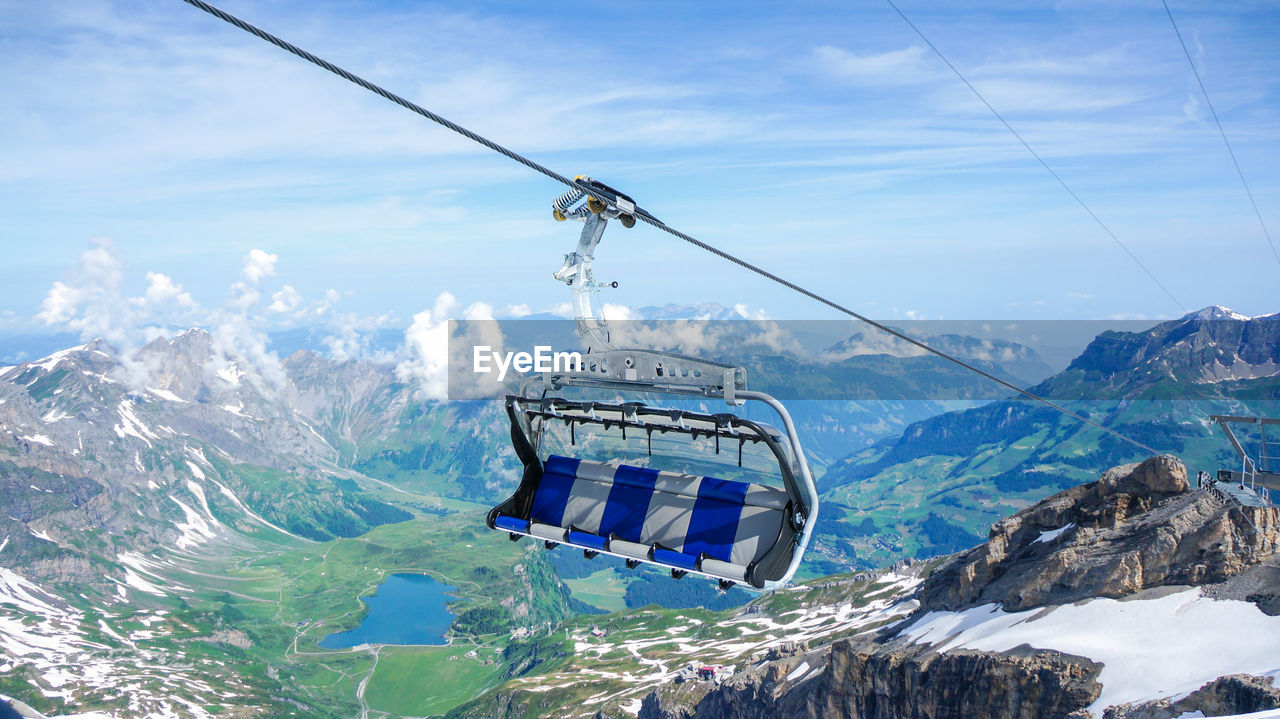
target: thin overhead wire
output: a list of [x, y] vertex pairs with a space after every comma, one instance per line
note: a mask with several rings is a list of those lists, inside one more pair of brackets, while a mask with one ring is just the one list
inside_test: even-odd
[[[862, 315], [838, 303], [667, 225], [646, 212], [637, 212], [637, 217], [649, 225], [787, 288], [979, 375], [1025, 397], [1045, 405], [1069, 417], [1100, 430], [1152, 454], [1161, 454], [1158, 450], [992, 374], [890, 327]], [[612, 202], [616, 199], [583, 184], [576, 183], [565, 176], [477, 134], [402, 97], [380, 87], [201, 0], [183, 1], [307, 61], [485, 146], [569, 187], [583, 191], [603, 202]]]
[[1223, 126], [1211, 100], [1199, 72], [1166, 0], [1161, 0], [1164, 8], [1199, 86], [1231, 159], [1270, 248], [1277, 262], [1280, 263], [1280, 253], [1270, 234], [1253, 194], [1225, 132]]
[[956, 67], [903, 12], [892, 0], [885, 0], [889, 5], [999, 121], [1089, 215], [1115, 243], [1121, 247], [1124, 251], [1169, 298], [1184, 311], [1188, 310], [1137, 256], [1084, 201], [1001, 114]]

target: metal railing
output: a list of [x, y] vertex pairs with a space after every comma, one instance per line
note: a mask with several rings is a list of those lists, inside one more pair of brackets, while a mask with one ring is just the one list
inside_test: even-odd
[[1256, 480], [1257, 468], [1253, 459], [1246, 455], [1242, 458], [1241, 488], [1246, 487], [1246, 480], [1248, 483], [1248, 488], [1256, 493]]

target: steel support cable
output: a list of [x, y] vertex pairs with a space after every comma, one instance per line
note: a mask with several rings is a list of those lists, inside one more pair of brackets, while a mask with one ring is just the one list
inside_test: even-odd
[[[451, 121], [352, 73], [216, 7], [202, 0], [183, 0], [183, 1], [263, 40], [303, 59], [413, 112], [433, 121], [486, 147], [566, 185], [577, 187], [571, 180]], [[608, 199], [601, 194], [597, 199]]]
[[[932, 347], [901, 332], [871, 319], [827, 298], [667, 225], [649, 214], [641, 212], [636, 216], [648, 224], [688, 243], [895, 337], [964, 368], [1017, 393], [1153, 454], [1161, 454], [1158, 450], [998, 377], [958, 358]], [[615, 198], [602, 194], [477, 134], [408, 100], [378, 86], [201, 0], [182, 0], [185, 2], [351, 82], [495, 151], [571, 188], [582, 191], [604, 202], [613, 202]]]
[[1089, 215], [1114, 242], [1121, 247], [1124, 251], [1171, 300], [1184, 311], [1188, 310], [1130, 249], [1052, 168], [1004, 118], [951, 62], [898, 7], [892, 0], [885, 0], [889, 5], [999, 121]]
[[1250, 187], [1245, 177], [1232, 147], [1225, 133], [1223, 126], [1208, 94], [1205, 86], [1166, 0], [1161, 0], [1177, 37], [1200, 88], [1226, 147], [1236, 171], [1240, 179], [1266, 239], [1277, 262], [1280, 263], [1280, 254], [1271, 236], [1256, 202]]
[[640, 218], [655, 227], [715, 255], [875, 328], [944, 359], [1028, 398], [1046, 405], [1085, 424], [1092, 426], [1153, 454], [1161, 454], [1158, 450], [1094, 421], [1048, 399], [1032, 393], [960, 359], [928, 345], [901, 332], [856, 312], [836, 302], [706, 243], [668, 226], [660, 221], [643, 217]]

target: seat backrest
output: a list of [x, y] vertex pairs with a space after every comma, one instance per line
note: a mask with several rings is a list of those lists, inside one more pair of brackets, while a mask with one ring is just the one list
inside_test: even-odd
[[543, 475], [535, 494], [531, 514], [533, 521], [644, 544], [654, 544], [695, 556], [705, 552], [707, 556], [744, 566], [764, 555], [774, 545], [783, 522], [788, 499], [785, 490], [744, 482], [682, 474], [626, 465], [616, 466], [552, 455], [544, 464]]

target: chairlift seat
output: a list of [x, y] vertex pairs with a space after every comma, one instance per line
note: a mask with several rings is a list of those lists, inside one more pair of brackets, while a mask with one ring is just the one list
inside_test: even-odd
[[[521, 491], [530, 501], [504, 503], [490, 515], [491, 526], [511, 533], [663, 566], [761, 586], [773, 571], [756, 572], [763, 562], [771, 569], [789, 558], [795, 532], [790, 521], [793, 507], [786, 490], [752, 483], [625, 465], [614, 465], [554, 455], [543, 462], [537, 476], [527, 476]], [[527, 505], [527, 513], [518, 510]]]

